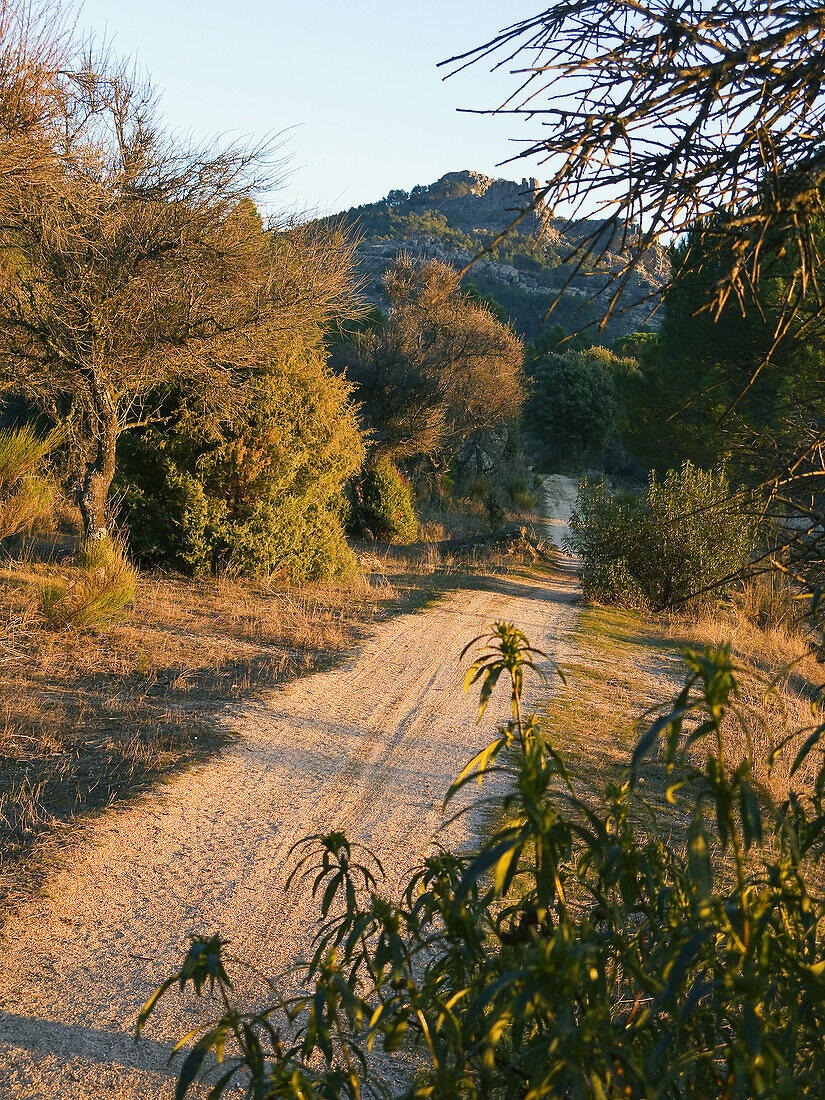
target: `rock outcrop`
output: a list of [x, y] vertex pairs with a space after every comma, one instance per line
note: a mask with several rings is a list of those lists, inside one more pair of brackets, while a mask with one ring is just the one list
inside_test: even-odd
[[[357, 250], [367, 297], [378, 306], [384, 304], [382, 277], [400, 251], [439, 260], [463, 269], [524, 211], [528, 211], [512, 232], [490, 252], [475, 260], [464, 279], [495, 299], [525, 336], [535, 337], [544, 325], [544, 315], [561, 292], [548, 323], [558, 320], [569, 332], [595, 325], [604, 313], [616, 288], [610, 279], [625, 268], [639, 230], [632, 226], [622, 238], [616, 233], [607, 241], [604, 222], [583, 221], [572, 224], [551, 217], [541, 204], [529, 211], [539, 183], [533, 178], [518, 182], [491, 178], [472, 171], [450, 172], [434, 183], [408, 192], [392, 190], [384, 200], [347, 211], [344, 217], [357, 225], [363, 238]], [[669, 276], [669, 260], [663, 248], [655, 245], [638, 258], [601, 340], [608, 341], [630, 332], [658, 327], [656, 314], [650, 315]], [[589, 255], [574, 253], [591, 236]]]

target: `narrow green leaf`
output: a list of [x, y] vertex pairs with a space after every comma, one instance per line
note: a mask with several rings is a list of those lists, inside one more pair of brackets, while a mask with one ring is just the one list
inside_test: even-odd
[[814, 729], [812, 733], [808, 736], [798, 752], [790, 771], [790, 775], [793, 776], [819, 741], [825, 731], [825, 723]]
[[660, 718], [652, 724], [639, 740], [634, 750], [631, 761], [630, 774], [631, 786], [635, 786], [637, 782], [640, 768], [642, 761], [657, 742], [660, 734], [672, 724], [684, 717], [690, 708], [681, 707]]
[[486, 710], [493, 691], [502, 672], [504, 671], [503, 666], [488, 669], [480, 693], [478, 715], [478, 721], [480, 721]]
[[600, 1077], [594, 1073], [591, 1077], [591, 1083], [594, 1100], [608, 1100]]
[[754, 842], [760, 842], [763, 834], [761, 812], [757, 796], [752, 787], [746, 782], [742, 782], [740, 786], [740, 806], [746, 850], [750, 848]]
[[691, 824], [688, 831], [688, 862], [691, 875], [700, 899], [705, 900], [710, 898], [712, 890], [712, 872], [708, 849], [706, 833], [700, 820], [696, 817]]
[[175, 1100], [183, 1100], [198, 1074], [209, 1048], [206, 1044], [199, 1043], [188, 1054], [181, 1067], [175, 1091]]
[[139, 1037], [142, 1028], [152, 1010], [161, 996], [174, 984], [178, 981], [178, 975], [175, 974], [164, 981], [155, 991], [142, 1008], [139, 1015], [136, 1029], [135, 1040]]
[[508, 850], [521, 844], [520, 832], [513, 832], [513, 834], [481, 852], [465, 871], [455, 895], [455, 903], [460, 903], [467, 895], [475, 882], [491, 869]]
[[219, 1100], [232, 1078], [238, 1071], [240, 1067], [236, 1065], [222, 1075], [213, 1087], [208, 1094], [207, 1100]]
[[514, 874], [519, 858], [523, 849], [523, 844], [518, 844], [506, 850], [497, 862], [494, 879], [494, 887], [496, 894], [500, 895], [504, 893], [507, 885], [512, 878], [511, 866]]

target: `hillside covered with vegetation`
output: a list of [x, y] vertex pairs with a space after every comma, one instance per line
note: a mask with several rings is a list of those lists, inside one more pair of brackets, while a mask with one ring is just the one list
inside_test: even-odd
[[[551, 216], [541, 203], [527, 214], [511, 233], [498, 240], [505, 229], [532, 203], [538, 182], [527, 178], [518, 183], [466, 171], [451, 172], [429, 185], [414, 187], [409, 193], [394, 189], [382, 200], [345, 211], [336, 218], [354, 229], [360, 240], [356, 252], [368, 299], [380, 306], [386, 303], [381, 278], [400, 252], [446, 262], [460, 270], [477, 258], [463, 281], [497, 302], [505, 316], [522, 336], [534, 339], [544, 327], [544, 316], [559, 295], [550, 320], [573, 332], [595, 326], [602, 318], [609, 295], [604, 289], [610, 274], [620, 269], [630, 241], [606, 229], [602, 238], [598, 235], [599, 223], [584, 221], [573, 225]], [[600, 341], [609, 340], [659, 323], [652, 315], [669, 270], [667, 255], [657, 244], [645, 253]], [[596, 230], [595, 244], [577, 252], [586, 237]]]

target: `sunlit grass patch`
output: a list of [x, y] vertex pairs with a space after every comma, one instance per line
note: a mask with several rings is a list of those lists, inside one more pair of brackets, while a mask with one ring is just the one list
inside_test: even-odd
[[[649, 708], [670, 694], [682, 674], [681, 649], [730, 644], [738, 678], [741, 705], [739, 718], [723, 724], [727, 755], [733, 767], [747, 755], [754, 761], [755, 777], [777, 800], [786, 796], [794, 754], [805, 735], [792, 739], [784, 752], [772, 760], [773, 748], [785, 737], [816, 722], [811, 708], [820, 697], [821, 669], [804, 628], [783, 613], [779, 617], [764, 614], [763, 600], [747, 590], [711, 613], [694, 616], [672, 614], [665, 616], [596, 605], [584, 606], [562, 662], [568, 683], [554, 685], [543, 706], [546, 724], [560, 749], [569, 754], [582, 778], [598, 790], [606, 778], [618, 778], [627, 762], [627, 752]], [[666, 780], [650, 763], [647, 789], [656, 796], [664, 794]], [[816, 762], [812, 758], [805, 766], [812, 773]]]

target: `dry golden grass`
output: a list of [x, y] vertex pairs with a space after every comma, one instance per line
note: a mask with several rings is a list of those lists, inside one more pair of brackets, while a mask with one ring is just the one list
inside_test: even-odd
[[454, 543], [421, 542], [411, 545], [372, 544], [359, 555], [360, 568], [374, 571], [373, 575], [387, 577], [395, 585], [407, 589], [420, 587], [422, 578], [430, 578], [430, 583], [423, 585], [431, 594], [442, 588], [460, 587], [464, 578], [475, 577], [485, 574], [503, 575], [522, 565], [531, 564], [535, 558], [521, 551], [518, 538], [514, 535], [511, 544], [488, 542], [485, 533]]
[[[566, 682], [554, 680], [544, 708], [548, 731], [554, 744], [569, 763], [579, 783], [594, 794], [599, 794], [608, 780], [618, 779], [627, 767], [645, 713], [677, 691], [682, 677], [682, 662], [663, 630], [645, 619], [641, 613], [599, 606], [583, 605], [574, 633], [567, 639], [559, 662]], [[652, 764], [642, 779], [650, 794], [664, 793], [665, 785], [657, 767]]]
[[[494, 529], [486, 502], [493, 488], [485, 481], [485, 491], [479, 496], [467, 496], [442, 502], [434, 499], [415, 502], [419, 521], [419, 539], [423, 542], [439, 542], [444, 540], [467, 539], [486, 536]], [[536, 518], [536, 510], [539, 499], [538, 493], [526, 490], [510, 494], [511, 507], [505, 511], [507, 521], [513, 523], [533, 522]], [[499, 485], [498, 490], [502, 493], [503, 487]]]
[[[750, 584], [726, 605], [697, 617], [678, 616], [656, 617], [598, 606], [584, 606], [577, 631], [568, 641], [568, 651], [563, 664], [569, 683], [553, 689], [546, 712], [558, 747], [571, 756], [582, 780], [599, 790], [606, 778], [615, 778], [628, 765], [632, 748], [651, 709], [670, 700], [680, 688], [685, 672], [679, 649], [729, 644], [738, 669], [740, 717], [730, 716], [724, 728], [727, 761], [734, 767], [747, 755], [754, 761], [756, 778], [777, 801], [788, 794], [791, 766], [804, 734], [792, 737], [785, 751], [771, 764], [773, 747], [790, 735], [818, 724], [812, 713], [812, 702], [819, 698], [823, 674], [796, 604], [781, 592], [768, 599], [761, 580]], [[664, 793], [666, 778], [654, 759], [649, 760], [644, 779], [648, 792], [658, 799]], [[792, 780], [798, 789], [811, 779], [822, 756], [815, 752]]]
[[424, 542], [438, 542], [446, 539], [471, 537], [488, 533], [491, 528], [484, 501], [468, 498], [456, 500], [441, 501], [437, 499], [416, 501], [416, 510], [419, 520], [419, 539]]
[[[730, 644], [733, 657], [739, 669], [740, 698], [745, 724], [732, 720], [726, 724], [726, 751], [732, 763], [748, 755], [754, 760], [757, 780], [766, 786], [774, 799], [785, 799], [791, 782], [790, 769], [804, 735], [795, 732], [813, 728], [821, 719], [815, 718], [811, 705], [820, 698], [824, 675], [802, 613], [803, 605], [791, 599], [785, 587], [769, 578], [758, 578], [747, 583], [728, 604], [694, 619], [672, 619], [668, 624], [668, 636], [681, 643], [694, 646]], [[793, 779], [797, 788], [812, 778], [821, 757], [816, 751]], [[792, 737], [786, 748], [771, 765], [772, 748], [787, 737]]]

